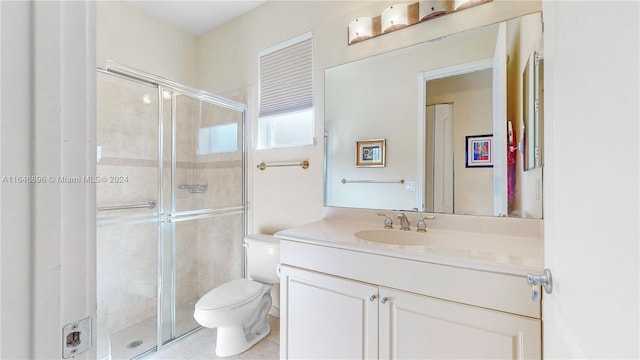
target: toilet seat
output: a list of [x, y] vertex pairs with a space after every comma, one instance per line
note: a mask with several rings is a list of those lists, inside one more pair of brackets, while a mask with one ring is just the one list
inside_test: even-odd
[[223, 284], [210, 291], [206, 294], [196, 303], [195, 308], [201, 310], [214, 310], [229, 307], [235, 307], [240, 306], [252, 301], [261, 294], [264, 286], [258, 282], [246, 279], [236, 279]]

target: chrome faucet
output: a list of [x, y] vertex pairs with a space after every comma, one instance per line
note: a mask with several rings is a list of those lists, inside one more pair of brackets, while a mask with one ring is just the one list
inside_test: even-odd
[[426, 232], [427, 230], [426, 224], [424, 220], [429, 219], [433, 219], [436, 217], [432, 216], [424, 216], [426, 217], [422, 217], [417, 224], [417, 232]]
[[398, 219], [400, 219], [401, 226], [400, 229], [405, 231], [409, 231], [410, 229], [410, 224], [408, 219], [404, 213], [400, 213], [398, 216]]

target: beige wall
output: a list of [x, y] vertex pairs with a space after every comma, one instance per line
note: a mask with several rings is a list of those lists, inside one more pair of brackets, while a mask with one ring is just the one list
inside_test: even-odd
[[[292, 149], [255, 150], [252, 143], [247, 156], [248, 163], [249, 191], [248, 195], [249, 217], [248, 232], [270, 233], [292, 226], [315, 220], [322, 216], [323, 198], [324, 69], [347, 62], [445, 36], [449, 34], [508, 19], [542, 9], [539, 1], [520, 1], [516, 8], [511, 1], [497, 0], [484, 5], [423, 23], [386, 35], [351, 46], [347, 45], [346, 31], [350, 21], [359, 16], [377, 16], [394, 1], [269, 1], [246, 14], [198, 38], [180, 31], [124, 2], [99, 2], [97, 8], [97, 54], [99, 67], [109, 59], [189, 85], [219, 94], [231, 91], [246, 92], [249, 106], [247, 128], [250, 139], [256, 139], [255, 129], [257, 98], [257, 68], [259, 51], [308, 31], [314, 31], [315, 124], [316, 144]], [[261, 162], [297, 161], [310, 160], [311, 167], [305, 171], [299, 168], [270, 168], [264, 171], [257, 170], [255, 165]]]
[[[328, 159], [327, 186], [327, 204], [331, 206], [361, 207], [383, 209], [409, 209], [421, 207], [422, 200], [418, 201], [416, 191], [407, 191], [401, 184], [342, 184], [340, 179], [363, 180], [394, 180], [403, 179], [408, 182], [417, 182], [418, 138], [425, 136], [418, 133], [418, 123], [425, 119], [418, 119], [418, 74], [449, 66], [492, 58], [495, 46], [496, 28], [485, 27], [477, 30], [449, 37], [444, 41], [425, 43], [327, 69], [325, 75], [325, 125], [328, 135], [327, 147]], [[385, 168], [355, 168], [354, 163], [354, 152], [356, 140], [387, 138], [387, 159]], [[490, 109], [491, 97], [488, 101]]]
[[96, 12], [96, 41], [97, 66], [104, 69], [107, 60], [111, 60], [190, 86], [195, 86], [197, 79], [196, 64], [197, 44], [196, 37], [172, 26], [163, 21], [144, 12], [124, 1], [97, 1]]
[[[323, 210], [324, 110], [324, 70], [329, 67], [416, 44], [480, 26], [513, 18], [528, 13], [541, 10], [540, 1], [519, 1], [517, 7], [509, 0], [496, 0], [487, 4], [423, 23], [386, 35], [351, 46], [347, 45], [347, 25], [356, 17], [378, 15], [394, 1], [269, 1], [246, 14], [197, 39], [123, 2], [99, 2], [97, 8], [97, 51], [98, 65], [102, 66], [109, 59], [191, 86], [222, 95], [229, 93], [245, 93], [249, 107], [246, 128], [250, 143], [247, 155], [248, 193], [248, 233], [271, 233], [321, 218]], [[259, 51], [308, 31], [314, 32], [315, 144], [291, 149], [256, 150], [254, 146], [257, 102], [258, 56]], [[255, 165], [261, 162], [296, 162], [309, 159], [311, 165], [306, 171], [296, 167], [269, 168], [264, 171], [257, 170]]]
[[[314, 60], [316, 145], [291, 149], [255, 150], [252, 145], [248, 155], [249, 167], [249, 202], [250, 214], [249, 232], [271, 232], [317, 219], [322, 216], [323, 198], [323, 175], [324, 87], [324, 69], [347, 62], [441, 37], [448, 34], [507, 19], [541, 9], [540, 2], [521, 1], [516, 8], [511, 1], [496, 1], [424, 23], [351, 46], [347, 45], [347, 25], [356, 17], [378, 15], [394, 1], [269, 1], [254, 10], [198, 39], [198, 87], [214, 92], [247, 87], [249, 98], [249, 128], [251, 137], [255, 139], [255, 133], [251, 131], [256, 120], [258, 51], [308, 31], [314, 31]], [[256, 170], [255, 165], [262, 161], [297, 161], [307, 159], [312, 163], [308, 171], [297, 168], [278, 168], [262, 171]]]

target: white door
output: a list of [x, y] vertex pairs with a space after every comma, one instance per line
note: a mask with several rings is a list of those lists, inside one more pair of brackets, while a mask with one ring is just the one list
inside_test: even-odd
[[453, 214], [453, 204], [454, 194], [453, 187], [454, 183], [453, 172], [453, 104], [438, 104], [432, 105], [434, 114], [434, 123], [433, 127], [434, 133], [434, 160], [433, 197], [434, 201], [433, 206], [433, 212]]
[[554, 288], [552, 294], [543, 296], [543, 354], [547, 359], [568, 358], [640, 358], [639, 305], [639, 181], [639, 120], [638, 100], [640, 96], [638, 84], [639, 74], [638, 58], [640, 11], [638, 2], [579, 2], [545, 1], [543, 5], [544, 17], [545, 77], [545, 152], [544, 167], [545, 266], [553, 272]]
[[378, 355], [378, 304], [377, 299], [378, 287], [372, 285], [286, 266], [281, 266], [281, 322], [280, 355], [281, 359], [376, 359]]
[[425, 167], [426, 171], [425, 186], [425, 212], [448, 213], [453, 214], [453, 180], [453, 104], [436, 104], [427, 106], [426, 113], [425, 154]]
[[540, 320], [443, 300], [382, 287], [380, 291], [379, 317], [380, 345], [380, 359], [541, 359]]
[[8, 178], [1, 186], [1, 262], [0, 313], [2, 322], [0, 338], [0, 359], [61, 359], [64, 351], [76, 350], [76, 359], [96, 358], [95, 349], [83, 352], [77, 350], [96, 342], [88, 327], [78, 326], [80, 343], [63, 337], [63, 327], [82, 319], [95, 318], [96, 305], [95, 270], [95, 184], [80, 180], [95, 175], [96, 152], [95, 63], [95, 3], [90, 1], [1, 2], [0, 6], [1, 38], [1, 145], [2, 161], [0, 173]]
[[448, 214], [453, 214], [453, 104], [436, 104], [427, 106], [426, 114], [425, 141], [425, 191], [424, 193], [425, 203], [424, 211]]

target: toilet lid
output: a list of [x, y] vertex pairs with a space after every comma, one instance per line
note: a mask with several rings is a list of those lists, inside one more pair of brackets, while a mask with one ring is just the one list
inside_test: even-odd
[[204, 310], [212, 310], [227, 307], [234, 305], [240, 305], [251, 300], [260, 294], [264, 285], [254, 281], [246, 279], [237, 279], [225, 283], [213, 289], [206, 294], [196, 303], [195, 307]]

